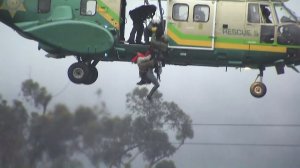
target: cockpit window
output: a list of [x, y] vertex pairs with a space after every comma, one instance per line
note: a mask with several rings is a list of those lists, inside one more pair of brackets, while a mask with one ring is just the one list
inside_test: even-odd
[[[287, 7], [280, 3], [275, 3], [274, 6], [278, 20], [278, 22], [281, 24], [278, 26], [277, 33], [278, 37], [277, 40], [278, 44], [287, 45], [300, 45], [300, 29], [298, 25], [292, 23], [298, 22], [296, 15], [289, 9]], [[288, 24], [283, 24], [285, 23], [290, 23]]]
[[282, 23], [295, 22], [297, 21], [296, 17], [292, 14], [290, 10], [285, 7], [284, 5], [280, 4], [275, 4], [274, 7], [275, 5], [275, 9], [278, 20], [278, 22]]
[[248, 22], [251, 23], [260, 23], [259, 7], [259, 5], [257, 4], [249, 4], [248, 7]]
[[271, 12], [272, 11], [269, 5], [260, 4], [256, 3], [249, 3], [248, 8], [248, 18], [247, 18], [249, 23], [262, 23], [269, 24], [273, 23], [273, 18]]
[[97, 4], [96, 0], [82, 0], [81, 3], [81, 7], [80, 11], [81, 15], [94, 15], [96, 14], [96, 10]]
[[269, 5], [260, 5], [261, 12], [262, 16], [261, 19], [261, 23], [273, 23], [273, 19], [271, 13], [271, 9]]

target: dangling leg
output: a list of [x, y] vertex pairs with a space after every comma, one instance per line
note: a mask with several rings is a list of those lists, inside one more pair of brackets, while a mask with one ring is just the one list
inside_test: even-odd
[[146, 75], [147, 75], [147, 72], [143, 72], [139, 71], [139, 75], [141, 79], [137, 84], [137, 85], [141, 85], [146, 84], [148, 83], [148, 79]]
[[152, 96], [154, 93], [158, 88], [160, 86], [158, 81], [156, 77], [155, 77], [153, 73], [153, 69], [149, 69], [147, 72], [147, 77], [151, 82], [152, 83], [155, 85], [153, 87], [147, 96], [147, 99], [150, 100], [152, 99]]

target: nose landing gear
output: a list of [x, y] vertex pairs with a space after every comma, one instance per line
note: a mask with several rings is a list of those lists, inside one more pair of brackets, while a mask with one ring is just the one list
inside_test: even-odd
[[251, 95], [257, 98], [261, 98], [264, 97], [267, 92], [267, 88], [265, 84], [262, 82], [263, 76], [263, 70], [264, 72], [265, 68], [259, 68], [260, 72], [257, 77], [254, 83], [251, 85], [250, 90]]

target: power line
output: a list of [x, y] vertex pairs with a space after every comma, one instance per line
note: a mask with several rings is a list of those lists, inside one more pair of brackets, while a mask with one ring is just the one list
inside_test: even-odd
[[[185, 142], [184, 145], [193, 146], [228, 146], [247, 147], [262, 147], [285, 148], [300, 148], [300, 144], [270, 144], [250, 143], [233, 143], [215, 142]], [[285, 127], [296, 128], [300, 127], [300, 124], [223, 124], [205, 123], [193, 123], [190, 125], [195, 126], [201, 126], [205, 127], [207, 126], [216, 127]], [[174, 144], [180, 144], [178, 143], [171, 143]]]
[[68, 81], [62, 89], [60, 89], [56, 94], [55, 93], [53, 97], [56, 97], [63, 93], [69, 86], [70, 82]]
[[[175, 145], [193, 146], [225, 146], [232, 147], [230, 146], [241, 147], [260, 147], [269, 148], [267, 147], [274, 148], [300, 148], [300, 144], [284, 144], [260, 143], [238, 143], [214, 142], [185, 142], [182, 144], [179, 142], [173, 142], [171, 140], [170, 144]], [[167, 143], [163, 141], [152, 141], [150, 140], [145, 142], [158, 143]]]
[[231, 127], [300, 127], [300, 124], [220, 124], [206, 123], [208, 124], [200, 123], [193, 123], [190, 125], [195, 126], [219, 126], [224, 127], [222, 126]]
[[[250, 147], [274, 147], [295, 148], [300, 148], [300, 144], [269, 144], [249, 143], [233, 143], [215, 142], [186, 142], [182, 145], [197, 146], [231, 146]], [[190, 125], [195, 126], [203, 126], [203, 127], [207, 126], [218, 127], [281, 127], [300, 128], [300, 124], [224, 124], [204, 123], [193, 123]], [[171, 144], [177, 145], [181, 144], [179, 143], [174, 142]]]
[[[208, 142], [185, 142], [184, 145], [199, 146], [237, 146], [254, 147], [278, 147], [295, 148], [300, 148], [300, 144], [264, 144], [248, 143], [224, 143]], [[171, 143], [174, 144], [180, 144], [178, 143]]]

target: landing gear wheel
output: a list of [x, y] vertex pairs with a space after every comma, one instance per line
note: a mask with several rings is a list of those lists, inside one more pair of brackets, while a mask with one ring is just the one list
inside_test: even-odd
[[267, 92], [267, 88], [264, 83], [260, 82], [255, 82], [251, 85], [250, 90], [251, 95], [257, 98], [261, 98], [261, 97], [265, 96], [265, 95]]
[[68, 70], [68, 76], [70, 80], [74, 83], [78, 84], [83, 83], [88, 80], [88, 79], [90, 75], [90, 70], [88, 66], [84, 63], [80, 62], [76, 63], [75, 63], [70, 66]]
[[97, 80], [98, 76], [98, 71], [96, 67], [92, 66], [90, 66], [89, 69], [90, 73], [89, 76], [85, 82], [84, 80], [84, 84], [88, 85], [92, 84]]

